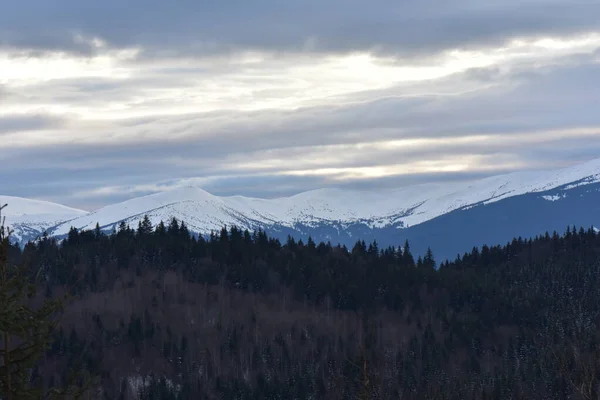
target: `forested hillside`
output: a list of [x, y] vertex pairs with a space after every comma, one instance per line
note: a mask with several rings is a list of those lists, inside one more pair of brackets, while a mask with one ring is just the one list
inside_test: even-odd
[[375, 399], [591, 399], [599, 396], [600, 236], [592, 229], [569, 228], [563, 235], [555, 233], [527, 240], [519, 238], [503, 246], [475, 249], [439, 266], [430, 251], [424, 258], [413, 259], [408, 242], [396, 248], [379, 248], [376, 243], [357, 242], [352, 249], [324, 243], [273, 240], [262, 232], [250, 233], [231, 228], [212, 235], [209, 240], [192, 237], [184, 224], [176, 220], [153, 227], [147, 219], [133, 230], [123, 224], [114, 235], [104, 235], [100, 230], [79, 232], [73, 229], [62, 243], [46, 238], [23, 249], [10, 247], [10, 263], [27, 265], [34, 272], [42, 271], [42, 295], [50, 299], [69, 290], [72, 296], [63, 313], [51, 347], [31, 376], [48, 387], [66, 382], [70, 367], [86, 370], [100, 379], [88, 394], [96, 399]]

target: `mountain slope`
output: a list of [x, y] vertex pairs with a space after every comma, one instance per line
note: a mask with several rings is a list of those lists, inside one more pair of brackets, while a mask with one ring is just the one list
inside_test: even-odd
[[11, 237], [11, 241], [22, 242], [26, 242], [40, 236], [47, 230], [51, 229], [57, 225], [87, 214], [87, 212], [51, 202], [8, 196], [0, 196], [0, 205], [8, 204], [8, 206], [2, 210], [2, 216], [6, 218], [6, 226], [12, 230]]
[[439, 261], [448, 258], [453, 260], [455, 256], [471, 250], [474, 246], [491, 245], [503, 245], [514, 238], [519, 236], [525, 239], [556, 231], [561, 235], [568, 226], [586, 227], [600, 226], [600, 183], [573, 186], [569, 184], [542, 192], [527, 193], [498, 201], [457, 210], [403, 230], [389, 230], [379, 235], [385, 242], [400, 243], [404, 240], [409, 240], [413, 251], [417, 254], [423, 254], [429, 245]]
[[[104, 231], [112, 231], [122, 221], [134, 228], [146, 214], [154, 224], [174, 218], [185, 221], [192, 232], [206, 235], [225, 226], [233, 225], [250, 230], [261, 228], [282, 239], [290, 235], [300, 238], [311, 236], [316, 240], [351, 245], [358, 239], [369, 241], [376, 240], [383, 245], [399, 245], [406, 239], [418, 242], [415, 250], [419, 253], [426, 250], [418, 247], [430, 245], [439, 257], [451, 257], [476, 245], [503, 243], [514, 236], [529, 236], [543, 233], [547, 230], [563, 230], [567, 223], [587, 226], [600, 223], [600, 211], [594, 206], [600, 185], [600, 159], [570, 167], [546, 171], [529, 171], [496, 176], [468, 183], [425, 184], [391, 190], [367, 191], [332, 189], [313, 190], [289, 197], [273, 199], [259, 199], [240, 196], [222, 197], [213, 195], [197, 187], [185, 187], [132, 199], [88, 213], [72, 210], [66, 221], [48, 229], [51, 234], [60, 237], [66, 235], [72, 226], [79, 229], [93, 229], [98, 222]], [[45, 227], [52, 226], [44, 219]]]
[[[218, 197], [196, 187], [187, 187], [133, 199], [98, 210], [72, 222], [74, 227], [92, 229], [98, 221], [103, 228], [114, 225], [120, 221], [135, 222], [146, 213], [163, 220], [179, 216], [200, 232], [207, 233], [226, 224], [238, 224], [248, 228], [256, 224], [277, 224], [289, 227], [299, 224], [310, 226], [326, 222], [348, 224], [363, 223], [371, 228], [383, 227], [398, 223], [402, 227], [417, 225], [455, 210], [480, 204], [487, 204], [523, 194], [541, 192], [567, 185], [575, 187], [600, 181], [600, 159], [565, 169], [549, 171], [521, 172], [493, 177], [466, 184], [445, 183], [441, 184], [427, 184], [374, 192], [334, 189], [323, 189], [306, 192], [286, 198], [268, 199], [247, 198], [242, 196]], [[56, 230], [57, 234], [66, 234], [69, 226], [65, 225]]]

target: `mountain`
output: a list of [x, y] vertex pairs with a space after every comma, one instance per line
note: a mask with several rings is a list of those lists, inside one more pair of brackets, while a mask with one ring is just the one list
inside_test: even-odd
[[60, 237], [66, 235], [72, 226], [78, 229], [93, 229], [98, 222], [104, 231], [112, 231], [123, 221], [134, 228], [146, 214], [154, 224], [174, 218], [184, 221], [192, 232], [206, 235], [225, 226], [235, 226], [251, 230], [262, 228], [270, 234], [283, 240], [289, 235], [305, 239], [311, 235], [315, 241], [330, 241], [351, 246], [359, 239], [367, 241], [377, 240], [380, 245], [399, 245], [408, 239], [415, 254], [423, 254], [429, 245], [439, 258], [454, 257], [457, 251], [463, 252], [484, 244], [502, 244], [516, 236], [529, 237], [556, 230], [562, 232], [567, 225], [587, 226], [600, 225], [600, 159], [570, 167], [545, 171], [529, 171], [496, 176], [468, 183], [425, 184], [390, 190], [368, 191], [333, 189], [322, 189], [305, 192], [294, 196], [274, 199], [261, 199], [238, 196], [222, 197], [213, 195], [197, 187], [185, 187], [132, 199], [72, 218], [50, 228], [48, 233]]
[[2, 210], [2, 216], [6, 218], [6, 226], [11, 229], [11, 240], [22, 243], [35, 239], [40, 236], [47, 230], [67, 221], [86, 215], [86, 211], [75, 209], [51, 202], [8, 196], [0, 196], [0, 205], [8, 204], [8, 206]]

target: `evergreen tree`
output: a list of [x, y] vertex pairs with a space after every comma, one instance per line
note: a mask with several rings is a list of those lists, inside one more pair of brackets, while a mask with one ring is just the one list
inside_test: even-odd
[[434, 269], [436, 268], [436, 264], [434, 256], [432, 250], [428, 246], [428, 248], [425, 255], [423, 259], [423, 266], [430, 269]]
[[119, 223], [118, 232], [119, 233], [125, 233], [129, 228], [125, 222], [126, 221], [122, 221]]
[[176, 236], [179, 234], [180, 226], [178, 221], [174, 216], [170, 221], [167, 232], [171, 235]]
[[99, 223], [96, 223], [95, 230], [94, 229], [95, 237], [98, 238], [102, 236], [102, 232]]
[[138, 224], [138, 234], [141, 235], [148, 235], [152, 233], [153, 231], [153, 227], [148, 215], [144, 215], [144, 218]]
[[156, 225], [155, 233], [159, 236], [164, 236], [167, 232], [166, 227], [163, 221], [161, 220], [157, 226]]
[[402, 254], [403, 264], [406, 266], [415, 266], [415, 262], [412, 254], [410, 250], [410, 246], [408, 240], [406, 240], [403, 249]]

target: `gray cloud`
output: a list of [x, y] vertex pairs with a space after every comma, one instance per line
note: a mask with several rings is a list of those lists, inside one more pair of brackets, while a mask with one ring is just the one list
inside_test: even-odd
[[[186, 137], [184, 146], [176, 143], [165, 130], [165, 143], [160, 143], [160, 149], [181, 150], [175, 153], [186, 158], [194, 154], [221, 156], [242, 148], [244, 152], [291, 147], [350, 143], [387, 139], [415, 138], [497, 133], [507, 134], [533, 130], [563, 129], [574, 126], [600, 125], [598, 114], [590, 110], [590, 104], [600, 104], [600, 93], [589, 89], [590, 82], [600, 82], [600, 64], [560, 67], [539, 72], [511, 90], [510, 79], [499, 81], [508, 83], [508, 90], [504, 85], [458, 97], [446, 96], [394, 97], [394, 90], [401, 94], [403, 88], [390, 89], [385, 93], [372, 95], [377, 100], [344, 106], [337, 105], [316, 107], [290, 111], [277, 111], [269, 110], [251, 113], [243, 116], [235, 112], [222, 112], [130, 121], [131, 124], [143, 122], [149, 129], [160, 122], [175, 132], [199, 133], [197, 139]], [[131, 149], [121, 143], [119, 151], [125, 156]]]
[[[565, 36], [599, 29], [600, 2], [594, 1], [565, 2], [556, 0], [456, 1], [429, 0], [414, 2], [338, 0], [280, 1], [271, 0], [210, 2], [141, 0], [100, 2], [25, 0], [5, 5], [0, 16], [0, 68], [4, 49], [11, 48], [7, 56], [44, 59], [57, 49], [81, 56], [72, 76], [27, 77], [18, 85], [0, 74], [0, 161], [11, 168], [0, 169], [3, 194], [50, 199], [86, 209], [194, 180], [215, 194], [273, 197], [326, 186], [362, 188], [393, 187], [430, 181], [466, 180], [519, 169], [549, 167], [588, 160], [600, 155], [600, 116], [593, 107], [600, 103], [596, 82], [600, 82], [600, 49], [574, 50], [570, 53], [544, 59], [543, 50], [526, 48], [533, 57], [494, 62], [441, 77], [401, 80], [396, 83], [368, 79], [370, 74], [386, 73], [386, 69], [353, 71], [364, 83], [353, 88], [354, 75], [329, 83], [352, 67], [325, 64], [326, 55], [371, 49], [372, 54], [392, 56], [381, 62], [394, 67], [417, 66], [427, 69], [441, 62], [439, 52], [453, 48], [474, 49], [503, 46], [516, 36]], [[405, 165], [407, 170], [383, 176], [337, 179], [337, 174], [299, 173], [324, 168], [349, 169]], [[467, 169], [455, 172], [409, 172], [410, 165], [437, 160], [470, 163]], [[142, 56], [112, 62], [114, 53], [94, 65], [93, 57], [130, 47], [142, 47]], [[273, 52], [265, 61], [242, 63], [233, 53], [242, 50], [263, 50]], [[270, 99], [282, 103], [292, 98], [292, 106], [272, 105]], [[410, 75], [411, 71], [391, 74], [391, 80]], [[332, 73], [321, 80], [309, 81], [319, 73]], [[302, 86], [306, 84], [308, 100], [303, 100]], [[107, 46], [92, 41], [94, 37], [107, 41]], [[87, 68], [100, 71], [86, 76]], [[394, 145], [373, 145], [396, 140]], [[262, 101], [267, 105], [249, 109]], [[311, 62], [321, 67], [311, 71]]]
[[0, 116], [0, 135], [7, 132], [15, 132], [53, 128], [64, 127], [67, 121], [63, 118], [46, 115], [38, 114], [36, 115], [14, 116]]
[[[600, 152], [600, 117], [590, 108], [590, 104], [600, 104], [600, 94], [588, 88], [590, 82], [600, 81], [600, 64], [562, 66], [534, 74], [510, 89], [494, 88], [457, 97], [429, 96], [410, 98], [392, 97], [346, 106], [333, 105], [297, 110], [293, 112], [271, 110], [252, 113], [241, 119], [238, 114], [226, 111], [120, 122], [120, 124], [145, 129], [164, 129], [164, 140], [93, 145], [77, 144], [26, 148], [0, 154], [12, 168], [0, 171], [0, 180], [7, 182], [4, 193], [23, 196], [36, 195], [78, 206], [90, 207], [147, 193], [153, 190], [126, 191], [102, 194], [93, 191], [102, 187], [133, 188], [158, 182], [175, 185], [179, 179], [207, 178], [201, 185], [208, 190], [221, 195], [239, 194], [272, 197], [325, 186], [366, 188], [402, 185], [426, 181], [463, 180], [520, 169], [519, 165], [502, 167], [501, 160], [515, 160], [534, 167], [548, 167], [595, 158]], [[474, 170], [452, 173], [416, 173], [376, 178], [333, 181], [327, 176], [299, 176], [277, 175], [287, 170], [302, 169], [316, 157], [335, 156], [333, 161], [323, 160], [325, 167], [348, 168], [418, 162], [422, 160], [437, 159], [441, 156], [483, 155], [500, 162], [490, 170]], [[466, 135], [500, 135], [501, 140], [469, 142], [451, 141], [447, 143], [395, 149], [352, 149], [352, 144], [384, 140], [461, 138]], [[285, 159], [287, 164], [262, 169], [250, 167], [236, 168], [236, 163], [249, 163]], [[179, 141], [170, 139], [171, 130], [202, 133]], [[569, 133], [569, 129], [588, 126], [598, 128], [585, 136]], [[542, 133], [524, 144], [520, 141], [534, 132]], [[555, 137], [550, 134], [558, 129], [567, 129], [566, 133]], [[91, 193], [88, 197], [75, 195], [87, 191]], [[210, 131], [202, 135], [205, 125]], [[331, 150], [319, 146], [333, 146]]]
[[142, 46], [152, 53], [186, 52], [197, 56], [217, 51], [252, 48], [286, 52], [291, 50], [332, 51], [352, 51], [362, 49], [374, 49], [406, 55], [415, 53], [424, 54], [449, 48], [499, 44], [511, 37], [542, 34], [565, 35], [597, 28], [600, 5], [597, 1], [517, 0], [481, 2], [466, 0], [450, 2], [440, 0], [406, 1], [376, 0], [369, 2], [355, 0], [301, 1], [280, 2], [276, 0], [200, 2], [190, 0], [171, 3], [156, 0], [106, 1], [99, 3], [70, 0], [58, 0], [50, 3], [44, 0], [25, 0], [4, 5], [0, 20], [2, 44], [43, 50], [64, 49], [87, 54], [96, 51], [89, 43], [72, 41], [75, 33], [103, 38], [115, 46]]

